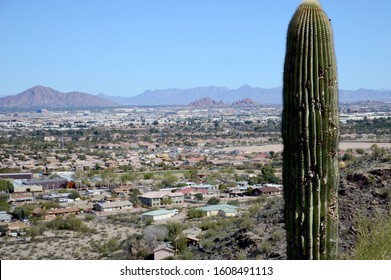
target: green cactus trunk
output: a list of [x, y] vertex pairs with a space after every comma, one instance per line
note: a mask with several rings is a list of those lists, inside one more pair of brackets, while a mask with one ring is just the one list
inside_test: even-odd
[[295, 13], [289, 25], [288, 31], [284, 72], [283, 98], [282, 133], [284, 147], [283, 156], [283, 177], [285, 208], [285, 218], [287, 237], [287, 249], [288, 259], [333, 259], [337, 258], [338, 236], [338, 205], [337, 198], [338, 192], [339, 176], [337, 156], [339, 135], [338, 97], [337, 71], [332, 32], [330, 21], [317, 0], [304, 0]]

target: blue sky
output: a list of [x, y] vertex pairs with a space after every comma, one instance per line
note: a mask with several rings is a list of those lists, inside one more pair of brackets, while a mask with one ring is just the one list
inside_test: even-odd
[[[0, 0], [0, 95], [16, 94], [35, 85], [49, 86], [64, 92], [77, 91], [123, 96], [133, 96], [148, 89], [171, 88], [185, 88], [214, 85], [237, 88], [245, 84], [268, 88], [281, 86], [287, 24], [301, 0], [274, 1], [270, 0], [31, 0]], [[340, 88], [347, 89], [370, 88], [391, 88], [391, 16], [391, 0], [365, 0], [321, 0], [322, 5], [331, 19], [334, 28]]]

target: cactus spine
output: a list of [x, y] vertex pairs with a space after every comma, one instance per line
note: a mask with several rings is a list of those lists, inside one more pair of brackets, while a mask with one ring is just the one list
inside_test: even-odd
[[285, 219], [287, 235], [287, 249], [288, 259], [335, 259], [337, 255], [338, 225], [338, 205], [337, 200], [339, 175], [337, 157], [339, 133], [337, 71], [332, 32], [330, 21], [317, 0], [304, 0], [298, 8], [291, 21], [288, 28], [285, 63], [284, 67], [282, 133], [284, 147], [283, 156], [283, 177], [285, 208]]

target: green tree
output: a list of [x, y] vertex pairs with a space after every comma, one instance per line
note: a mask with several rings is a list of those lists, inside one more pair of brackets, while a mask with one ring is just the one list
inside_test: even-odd
[[0, 192], [3, 191], [7, 193], [12, 193], [13, 191], [13, 185], [11, 181], [7, 179], [0, 179]]
[[209, 205], [216, 205], [220, 203], [220, 201], [217, 197], [213, 197], [209, 199], [207, 203]]
[[4, 200], [0, 200], [0, 211], [4, 211], [9, 212], [11, 207], [10, 208], [10, 204], [6, 201]]
[[235, 206], [240, 206], [240, 202], [237, 200], [232, 200], [227, 203], [227, 204]]
[[1, 236], [5, 235], [8, 231], [8, 225], [6, 224], [4, 225], [0, 225], [0, 236]]
[[204, 217], [206, 214], [205, 212], [199, 209], [191, 208], [189, 210], [188, 208], [187, 214], [187, 218], [191, 219], [200, 218]]
[[190, 176], [189, 180], [192, 182], [196, 183], [200, 183], [201, 181], [199, 177], [198, 170], [197, 168], [192, 168], [188, 171], [190, 172]]
[[167, 228], [168, 232], [167, 239], [172, 242], [176, 241], [175, 240], [185, 227], [183, 223], [175, 222], [169, 222], [164, 225]]
[[35, 205], [27, 204], [23, 204], [25, 205], [22, 205], [15, 207], [12, 213], [13, 218], [19, 220], [27, 219], [30, 218], [35, 207]]
[[275, 169], [270, 165], [269, 165], [266, 164], [261, 167], [261, 172], [259, 176], [258, 177], [258, 183], [270, 183], [275, 184], [280, 183], [280, 182], [279, 178], [275, 176]]
[[124, 184], [128, 184], [128, 183], [133, 181], [134, 179], [135, 181], [135, 177], [134, 173], [130, 172], [128, 172], [120, 176], [120, 181], [122, 185]]
[[167, 205], [172, 204], [172, 202], [171, 198], [167, 197], [166, 197], [162, 199], [161, 204], [163, 205]]
[[141, 201], [139, 197], [141, 194], [140, 190], [135, 188], [133, 188], [130, 192], [130, 196], [129, 200], [134, 204], [132, 205], [140, 205], [141, 203]]
[[154, 175], [151, 173], [145, 173], [143, 176], [144, 180], [148, 180], [153, 179]]
[[80, 198], [80, 195], [78, 191], [72, 190], [68, 196], [68, 198], [72, 199], [76, 200], [74, 199]]
[[202, 193], [197, 193], [194, 195], [198, 202], [199, 201], [203, 201], [204, 198]]
[[170, 187], [174, 185], [178, 180], [178, 177], [171, 173], [166, 173], [163, 178], [162, 183], [163, 187]]

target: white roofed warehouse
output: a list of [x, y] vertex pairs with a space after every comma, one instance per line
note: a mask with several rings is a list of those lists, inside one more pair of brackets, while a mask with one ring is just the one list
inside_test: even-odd
[[179, 213], [180, 212], [176, 209], [171, 210], [161, 209], [162, 210], [157, 210], [144, 213], [141, 215], [142, 219], [149, 218], [150, 218], [154, 221], [162, 220], [171, 218]]

